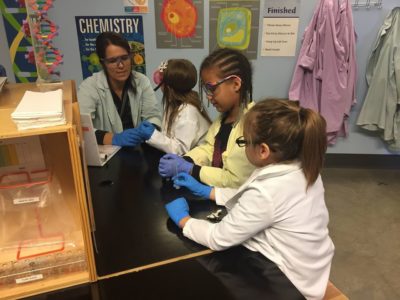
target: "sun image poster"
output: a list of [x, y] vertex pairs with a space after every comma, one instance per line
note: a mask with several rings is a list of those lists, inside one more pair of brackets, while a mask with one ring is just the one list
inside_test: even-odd
[[[26, 11], [25, 4], [20, 1], [10, 0], [0, 0], [0, 9], [3, 17], [4, 27], [9, 47], [10, 59], [16, 82], [19, 83], [33, 82], [37, 80], [36, 66], [34, 62], [29, 60], [30, 52], [33, 56], [33, 50], [31, 38], [25, 34], [25, 29], [23, 26], [23, 21], [26, 20], [27, 15]], [[11, 74], [6, 74], [10, 77], [11, 77]]]
[[211, 52], [218, 48], [232, 48], [241, 51], [250, 59], [257, 59], [258, 43], [259, 19], [260, 13], [260, 0], [251, 0], [239, 1], [227, 0], [223, 1], [219, 0], [210, 0], [209, 11], [210, 23], [209, 38], [209, 51]]
[[101, 70], [102, 68], [99, 58], [96, 53], [96, 39], [99, 34], [103, 32], [110, 31], [121, 34], [128, 40], [132, 51], [132, 64], [135, 71], [145, 74], [146, 70], [146, 66], [144, 42], [143, 23], [142, 16], [75, 16], [77, 31], [81, 62], [83, 78], [84, 79]]
[[157, 48], [204, 48], [204, 0], [163, 0], [161, 1], [155, 1], [155, 14], [156, 36], [156, 44]]

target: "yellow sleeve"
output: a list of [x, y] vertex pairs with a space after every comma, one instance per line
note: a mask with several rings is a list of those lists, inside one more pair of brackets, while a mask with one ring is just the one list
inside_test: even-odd
[[189, 157], [193, 160], [196, 165], [202, 166], [206, 166], [211, 165], [212, 161], [215, 140], [215, 136], [218, 132], [220, 127], [221, 118], [219, 117], [212, 123], [206, 135], [204, 142], [191, 150], [184, 155]]
[[[200, 179], [202, 182], [211, 186], [220, 187], [238, 188], [246, 181], [255, 168], [248, 160], [245, 153], [245, 147], [239, 147], [236, 143], [237, 138], [243, 135], [243, 114], [241, 120], [233, 127], [228, 140], [226, 152], [222, 153], [223, 168], [210, 167], [214, 149], [215, 137], [220, 128], [221, 116], [213, 122], [207, 134], [205, 143], [189, 151], [185, 156], [191, 157], [196, 164], [201, 166], [200, 175]], [[248, 105], [248, 110], [255, 104], [253, 102]]]
[[245, 153], [245, 148], [237, 146], [236, 141], [237, 138], [243, 135], [242, 123], [241, 122], [233, 128], [229, 137], [226, 151], [222, 154], [223, 168], [217, 168], [203, 165], [200, 171], [200, 178], [203, 183], [213, 186], [220, 187], [224, 187], [237, 188], [243, 184], [248, 178], [255, 168], [248, 160]]

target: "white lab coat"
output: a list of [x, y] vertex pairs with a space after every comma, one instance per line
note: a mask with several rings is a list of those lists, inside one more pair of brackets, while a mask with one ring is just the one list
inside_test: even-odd
[[167, 153], [173, 153], [179, 155], [183, 155], [203, 141], [210, 125], [210, 124], [201, 114], [196, 107], [190, 104], [183, 104], [180, 109], [173, 123], [170, 131], [170, 135], [167, 135], [166, 128], [167, 127], [165, 114], [164, 114], [162, 125], [162, 131], [154, 130], [154, 131], [150, 139], [145, 141], [150, 145]]
[[214, 250], [222, 250], [235, 245], [242, 244], [250, 250], [259, 252], [274, 262], [304, 296], [308, 299], [322, 299], [327, 286], [334, 247], [328, 233], [328, 227], [329, 218], [324, 199], [324, 189], [320, 176], [313, 185], [306, 189], [306, 180], [299, 162], [294, 163], [271, 165], [255, 170], [247, 181], [237, 190], [220, 188], [216, 188], [216, 204], [225, 205], [229, 212], [220, 223], [212, 224], [207, 221], [190, 218], [183, 229], [183, 234], [187, 237]]

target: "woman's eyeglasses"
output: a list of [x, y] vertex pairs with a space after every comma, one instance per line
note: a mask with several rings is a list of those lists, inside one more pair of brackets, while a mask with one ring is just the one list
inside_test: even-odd
[[233, 78], [237, 78], [240, 80], [242, 79], [236, 75], [230, 75], [214, 83], [208, 82], [203, 84], [203, 88], [206, 94], [206, 95], [211, 96], [213, 95], [218, 86], [227, 81]]
[[120, 63], [124, 63], [132, 58], [130, 54], [126, 54], [126, 55], [117, 56], [117, 57], [106, 58], [102, 59], [103, 62], [108, 65], [113, 67], [117, 67]]

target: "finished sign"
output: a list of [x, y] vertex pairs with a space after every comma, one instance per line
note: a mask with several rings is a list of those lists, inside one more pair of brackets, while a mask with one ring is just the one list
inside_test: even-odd
[[261, 56], [295, 56], [298, 30], [300, 0], [265, 0], [264, 10], [263, 27], [261, 50]]

